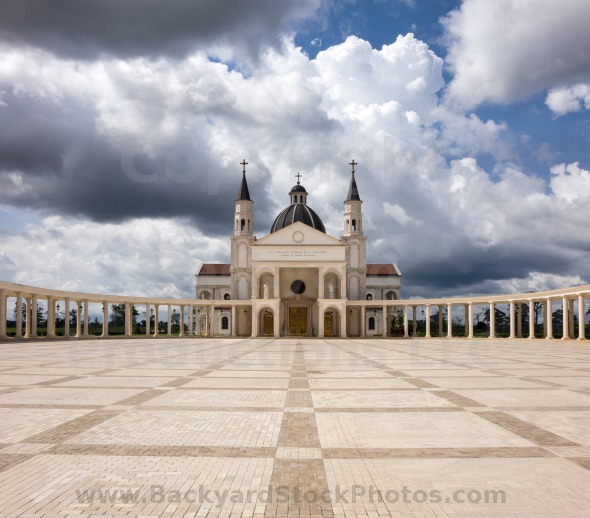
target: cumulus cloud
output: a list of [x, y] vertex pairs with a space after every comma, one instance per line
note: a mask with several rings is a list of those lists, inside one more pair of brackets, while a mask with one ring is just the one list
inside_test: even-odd
[[24, 284], [76, 291], [125, 295], [169, 297], [194, 297], [194, 275], [200, 262], [215, 262], [229, 251], [228, 241], [205, 236], [186, 220], [176, 219], [136, 219], [117, 224], [99, 224], [85, 219], [74, 220], [60, 216], [52, 216], [43, 219], [40, 223], [28, 225], [25, 232], [2, 239], [0, 257], [0, 268], [11, 266], [5, 270], [5, 279]]
[[546, 104], [556, 115], [560, 116], [570, 112], [576, 112], [585, 109], [590, 109], [590, 85], [586, 84], [576, 84], [576, 85], [560, 87], [550, 90], [546, 99]]
[[[582, 231], [590, 215], [590, 203], [571, 196], [586, 176], [570, 167], [555, 172], [550, 186], [540, 177], [528, 175], [510, 162], [511, 149], [504, 140], [506, 125], [452, 109], [438, 100], [444, 84], [442, 60], [410, 33], [379, 50], [355, 36], [310, 58], [286, 39], [280, 50], [265, 51], [246, 75], [197, 51], [176, 60], [110, 57], [93, 60], [64, 59], [41, 49], [6, 47], [0, 66], [0, 90], [4, 91], [0, 113], [10, 122], [0, 135], [0, 203], [33, 210], [46, 216], [20, 233], [0, 236], [0, 251], [13, 260], [2, 273], [19, 282], [72, 289], [137, 294], [190, 295], [194, 270], [200, 261], [226, 261], [232, 225], [233, 203], [241, 176], [239, 163], [244, 156], [249, 163], [248, 179], [254, 203], [255, 234], [265, 236], [275, 215], [287, 204], [294, 173], [301, 170], [311, 206], [320, 214], [330, 235], [341, 234], [343, 205], [350, 179], [349, 160], [356, 159], [370, 262], [396, 262], [404, 274], [404, 295], [429, 296], [502, 290], [502, 282], [525, 280], [533, 270], [540, 288], [546, 277], [590, 279], [587, 257], [589, 241]], [[497, 159], [492, 171], [482, 167], [482, 154]]]
[[570, 164], [559, 164], [551, 168], [552, 177], [550, 183], [550, 187], [557, 197], [564, 200], [569, 203], [579, 202], [580, 203], [587, 203], [590, 199], [590, 171], [585, 170], [580, 167], [578, 162]]
[[590, 17], [590, 3], [585, 0], [539, 0], [532, 2], [528, 0], [464, 0], [460, 8], [451, 12], [444, 20], [447, 34], [448, 54], [447, 59], [454, 76], [448, 88], [449, 99], [466, 107], [474, 107], [483, 102], [509, 103], [535, 93], [590, 77], [590, 33], [587, 29], [587, 21]]

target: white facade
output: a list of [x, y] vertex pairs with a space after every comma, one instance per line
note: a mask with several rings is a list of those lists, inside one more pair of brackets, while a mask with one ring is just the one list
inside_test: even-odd
[[291, 203], [276, 219], [269, 234], [258, 240], [253, 234], [254, 212], [246, 180], [245, 171], [234, 209], [234, 233], [231, 239], [231, 264], [203, 264], [197, 273], [196, 299], [244, 301], [224, 308], [219, 303], [210, 315], [204, 308], [195, 310], [195, 332], [199, 334], [247, 336], [357, 336], [387, 334], [392, 317], [391, 312], [380, 307], [370, 314], [361, 306], [346, 306], [349, 301], [375, 300], [396, 300], [400, 298], [401, 273], [395, 264], [368, 265], [366, 258], [366, 238], [363, 234], [361, 202], [356, 185], [353, 160], [353, 172], [348, 196], [343, 209], [343, 234], [339, 239], [326, 234], [320, 218], [307, 204], [308, 192], [297, 182], [289, 194]]

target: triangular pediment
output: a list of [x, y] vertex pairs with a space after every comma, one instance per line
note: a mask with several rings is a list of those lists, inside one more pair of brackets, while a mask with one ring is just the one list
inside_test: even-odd
[[341, 241], [309, 226], [300, 222], [296, 222], [284, 228], [268, 235], [258, 240], [252, 244], [253, 247], [262, 246], [346, 246]]

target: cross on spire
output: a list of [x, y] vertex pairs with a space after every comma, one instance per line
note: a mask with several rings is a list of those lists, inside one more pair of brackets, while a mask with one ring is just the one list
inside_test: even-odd
[[297, 177], [297, 185], [300, 185], [300, 179], [302, 175], [299, 173], [298, 173], [294, 176]]
[[242, 162], [240, 162], [240, 165], [244, 166], [243, 167], [243, 172], [245, 175], [246, 171], [246, 165], [248, 165], [248, 161], [247, 163], [244, 158]]
[[355, 165], [358, 165], [358, 163], [353, 159], [351, 163], [348, 164], [352, 166], [352, 174], [356, 173], [355, 172]]

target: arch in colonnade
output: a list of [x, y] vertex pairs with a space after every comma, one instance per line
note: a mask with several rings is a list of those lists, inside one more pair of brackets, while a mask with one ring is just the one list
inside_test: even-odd
[[[466, 313], [457, 306], [468, 306], [470, 317], [465, 319], [465, 334], [454, 328], [451, 336], [477, 336], [476, 321], [481, 310], [494, 314], [496, 308], [500, 308], [508, 325], [508, 332], [494, 319], [490, 319], [489, 336], [504, 335], [511, 339], [526, 338], [532, 339], [541, 338], [585, 339], [589, 333], [586, 301], [590, 298], [590, 284], [541, 292], [473, 297], [440, 299], [380, 300], [367, 301], [359, 300], [346, 301], [346, 335], [351, 336], [364, 336], [367, 320], [375, 310], [382, 313], [382, 308], [403, 307], [429, 308], [431, 316], [437, 313], [434, 308], [451, 306], [451, 316]], [[127, 321], [131, 322], [131, 304], [141, 309], [147, 306], [166, 312], [167, 308], [184, 308], [199, 307], [197, 299], [168, 299], [120, 296], [54, 290], [0, 281], [0, 339], [8, 339], [8, 335], [21, 339], [33, 339], [44, 332], [40, 328], [35, 309], [47, 305], [48, 322], [47, 333], [51, 338], [64, 338], [66, 327], [70, 336], [84, 337], [88, 331], [82, 321], [87, 322], [97, 314], [99, 321], [103, 303], [107, 305], [107, 322], [112, 314], [110, 306], [114, 304], [125, 304]], [[231, 335], [248, 336], [252, 331], [252, 324], [261, 325], [257, 332], [264, 329], [264, 323], [256, 320], [260, 314], [252, 315], [253, 301], [247, 299], [237, 304], [233, 301], [228, 301], [228, 314], [237, 321], [231, 324]], [[74, 309], [75, 325], [62, 325], [59, 320]], [[13, 318], [14, 306], [22, 307], [23, 301], [26, 309], [24, 315], [19, 311]], [[105, 333], [92, 328], [93, 334], [111, 336], [108, 325]], [[378, 318], [375, 324], [376, 336], [382, 333]], [[124, 328], [128, 335], [130, 330], [127, 324]], [[273, 312], [273, 320], [279, 316]], [[437, 336], [433, 331], [429, 336]], [[427, 323], [432, 323], [430, 319], [426, 318]]]

